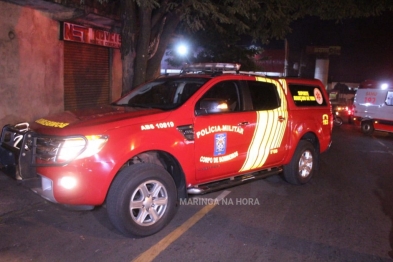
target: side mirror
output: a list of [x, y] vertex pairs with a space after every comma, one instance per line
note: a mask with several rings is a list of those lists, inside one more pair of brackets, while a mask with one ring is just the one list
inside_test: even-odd
[[216, 113], [221, 113], [230, 111], [226, 100], [210, 98], [206, 98], [201, 100], [198, 104], [199, 104], [199, 108], [196, 108], [195, 112], [197, 116], [198, 115], [202, 115]]

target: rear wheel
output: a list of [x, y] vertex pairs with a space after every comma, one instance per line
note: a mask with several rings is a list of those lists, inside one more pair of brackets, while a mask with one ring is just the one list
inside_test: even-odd
[[361, 129], [363, 133], [367, 135], [371, 135], [373, 133], [374, 129], [372, 121], [363, 121], [361, 124]]
[[312, 177], [315, 172], [317, 165], [318, 154], [315, 150], [314, 146], [310, 142], [305, 140], [301, 140], [298, 145], [290, 163], [284, 166], [283, 174], [286, 181], [292, 184], [301, 185], [307, 183]]
[[107, 199], [107, 209], [110, 220], [116, 228], [126, 236], [137, 236], [142, 237], [154, 234], [159, 231], [167, 225], [173, 217], [176, 212], [177, 192], [175, 184], [169, 173], [163, 167], [153, 164], [136, 164], [123, 169], [118, 175], [114, 181], [109, 191]]

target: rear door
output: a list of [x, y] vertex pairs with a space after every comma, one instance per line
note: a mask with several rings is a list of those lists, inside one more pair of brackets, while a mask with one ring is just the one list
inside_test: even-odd
[[284, 91], [278, 81], [266, 78], [257, 77], [255, 81], [247, 81], [247, 85], [249, 90], [253, 106], [255, 117], [256, 118], [254, 132], [247, 151], [247, 156], [243, 165], [240, 171], [250, 171], [259, 169], [263, 169], [280, 165], [288, 151], [289, 129], [287, 128], [288, 118], [287, 102]]

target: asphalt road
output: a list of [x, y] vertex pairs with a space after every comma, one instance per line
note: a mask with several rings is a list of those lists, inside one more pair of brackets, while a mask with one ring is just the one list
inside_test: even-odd
[[393, 171], [393, 137], [383, 133], [376, 133], [370, 137], [364, 136], [356, 127], [345, 125], [334, 129], [333, 145], [330, 150], [321, 156], [319, 173], [311, 182], [303, 186], [289, 185], [277, 176], [203, 196], [204, 200], [198, 198], [181, 205], [175, 218], [164, 230], [152, 236], [139, 239], [124, 237], [113, 228], [107, 217], [104, 206], [91, 211], [71, 211], [46, 201], [0, 172], [0, 261], [189, 261], [393, 261]]

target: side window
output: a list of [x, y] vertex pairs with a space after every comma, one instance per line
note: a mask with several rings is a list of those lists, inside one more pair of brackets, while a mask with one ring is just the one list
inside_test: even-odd
[[278, 108], [280, 105], [280, 99], [278, 95], [277, 88], [274, 84], [270, 83], [255, 81], [248, 81], [248, 85], [253, 105], [253, 109], [257, 111], [266, 110], [272, 110]]
[[240, 111], [241, 108], [239, 96], [240, 98], [239, 88], [237, 83], [233, 81], [225, 81], [218, 83], [208, 90], [201, 98], [196, 105], [196, 111], [205, 110], [204, 105], [208, 105], [208, 107], [212, 107], [217, 103], [223, 102], [226, 103], [227, 107], [225, 110], [211, 110], [211, 108], [207, 108], [207, 113], [231, 112]]
[[296, 85], [292, 84], [288, 86], [293, 100], [296, 106], [302, 107], [305, 106], [326, 106], [327, 104], [324, 97], [323, 96], [319, 86], [303, 85]]
[[386, 105], [391, 106], [393, 106], [393, 91], [388, 91], [387, 96], [385, 101]]

